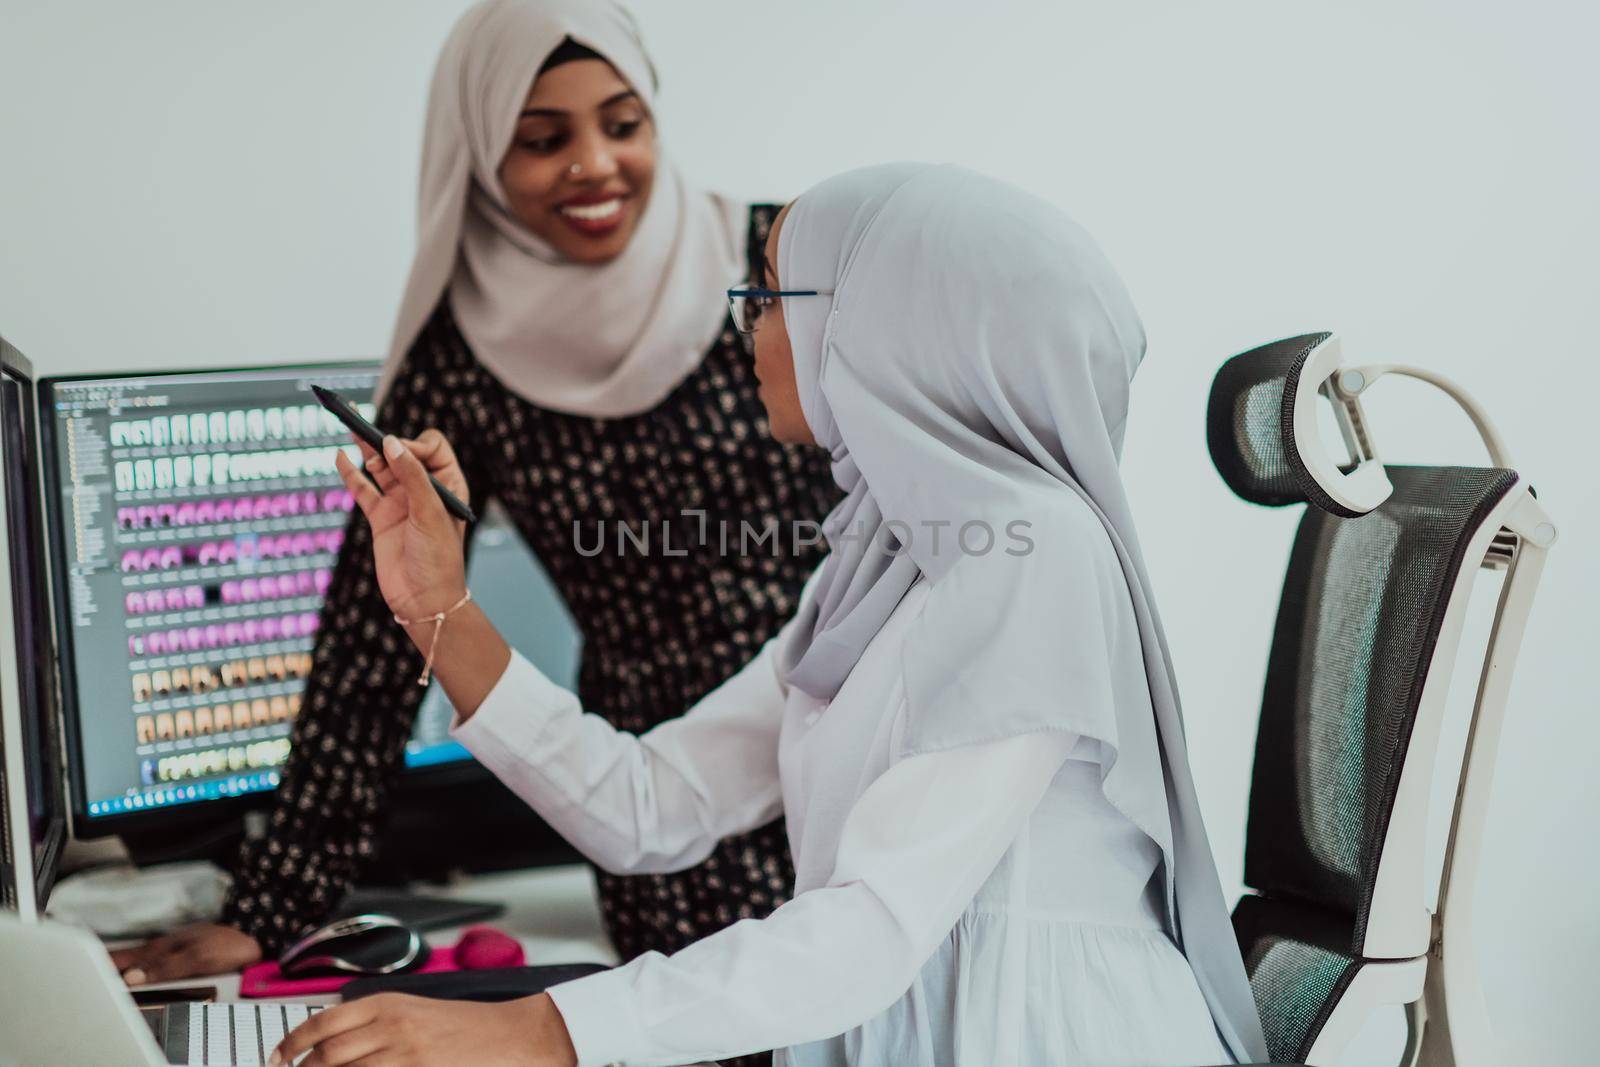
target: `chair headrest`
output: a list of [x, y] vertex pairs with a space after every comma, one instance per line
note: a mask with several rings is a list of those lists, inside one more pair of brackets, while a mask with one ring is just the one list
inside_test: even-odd
[[[1228, 486], [1241, 498], [1260, 505], [1281, 506], [1308, 502], [1340, 517], [1355, 517], [1373, 510], [1393, 492], [1382, 465], [1373, 454], [1357, 400], [1337, 398], [1330, 381], [1341, 369], [1339, 340], [1328, 331], [1280, 339], [1232, 357], [1219, 368], [1212, 385], [1207, 412], [1207, 442], [1214, 465]], [[1317, 428], [1317, 395], [1331, 402], [1348, 454], [1340, 459], [1327, 449]]]

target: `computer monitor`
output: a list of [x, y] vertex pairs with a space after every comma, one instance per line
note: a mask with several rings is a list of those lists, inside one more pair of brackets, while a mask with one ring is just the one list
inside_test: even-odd
[[[315, 402], [308, 386], [322, 384], [352, 399], [369, 419], [380, 364], [369, 362], [46, 379], [42, 391], [47, 491], [74, 826], [80, 837], [166, 828], [185, 815], [219, 814], [276, 787], [309, 669], [322, 601], [354, 505], [332, 466], [336, 448], [356, 449], [347, 432]], [[468, 581], [480, 603], [513, 644], [564, 685], [575, 676], [578, 638], [563, 603], [517, 533], [491, 508], [476, 531]], [[477, 766], [447, 732], [452, 710], [437, 683], [427, 695], [406, 752], [409, 776]]]
[[0, 338], [0, 520], [0, 679], [0, 844], [0, 904], [30, 919], [43, 910], [67, 835], [62, 759], [54, 680], [55, 658], [51, 626], [46, 551], [41, 517], [34, 385], [30, 366], [16, 350]]

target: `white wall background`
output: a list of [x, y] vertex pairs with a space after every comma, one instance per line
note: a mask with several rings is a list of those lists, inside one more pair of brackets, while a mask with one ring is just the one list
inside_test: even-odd
[[[730, 191], [781, 199], [850, 166], [899, 158], [959, 161], [1011, 179], [1065, 207], [1096, 233], [1124, 274], [1146, 318], [1152, 346], [1138, 381], [1124, 464], [1183, 684], [1194, 761], [1225, 883], [1238, 888], [1250, 750], [1277, 590], [1297, 514], [1247, 507], [1224, 488], [1204, 451], [1203, 408], [1211, 374], [1226, 356], [1286, 333], [1335, 328], [1354, 359], [1418, 361], [1455, 377], [1483, 399], [1561, 529], [1512, 689], [1480, 903], [1480, 947], [1501, 1062], [1585, 1063], [1596, 1045], [1599, 942], [1593, 758], [1600, 747], [1593, 663], [1597, 598], [1594, 394], [1600, 380], [1591, 322], [1597, 291], [1600, 67], [1590, 54], [1600, 23], [1593, 5], [1570, 2], [1101, 2], [1097, 3], [637, 0], [662, 75], [662, 136], [693, 175]], [[0, 328], [44, 373], [310, 360], [381, 352], [410, 254], [420, 119], [431, 62], [462, 0], [343, 0], [339, 3], [160, 0], [154, 3], [0, 0]], [[1367, 406], [1388, 461], [1478, 463], [1483, 455], [1465, 419], [1423, 385], [1386, 380]]]

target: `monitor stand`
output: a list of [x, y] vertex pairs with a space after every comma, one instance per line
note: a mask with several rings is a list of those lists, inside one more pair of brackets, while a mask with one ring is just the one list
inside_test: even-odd
[[[154, 894], [152, 900], [168, 900], [176, 907], [170, 921], [176, 925], [199, 918], [195, 911], [183, 916], [180, 898], [217, 901], [220, 876], [213, 867], [209, 874], [199, 867], [181, 876], [161, 861], [172, 862], [172, 857], [131, 855], [118, 838], [110, 837], [91, 842], [74, 842], [69, 849], [66, 884], [76, 884], [75, 873], [90, 877], [104, 887], [96, 892], [114, 891], [120, 900], [137, 900], [141, 894]], [[491, 900], [457, 898], [424, 892], [419, 893], [399, 885], [373, 885], [353, 887], [330, 918], [369, 913], [392, 915], [413, 928], [423, 932], [487, 921], [504, 914], [505, 905]], [[135, 909], [147, 922], [154, 904]], [[99, 906], [89, 908], [103, 919], [109, 918]], [[80, 916], [90, 927], [100, 929], [90, 917]], [[100, 931], [108, 934], [123, 933], [106, 928]], [[79, 906], [88, 905], [91, 897], [79, 901]], [[192, 891], [179, 889], [192, 885]]]
[[487, 921], [499, 917], [507, 910], [502, 903], [481, 900], [461, 899], [416, 893], [393, 887], [368, 887], [356, 886], [346, 896], [332, 917], [339, 918], [368, 913], [377, 913], [395, 917], [411, 928], [423, 932]]
[[[337, 910], [338, 915], [375, 911], [392, 914], [424, 931], [488, 919], [503, 913], [503, 907], [489, 900], [454, 900], [443, 887], [461, 874], [511, 870], [579, 861], [581, 857], [504, 785], [486, 776], [461, 782], [399, 783], [379, 831], [377, 854], [366, 862], [361, 883]], [[247, 832], [253, 837], [265, 830], [266, 810], [258, 808], [241, 815], [208, 816], [201, 811], [172, 817], [171, 823], [121, 835], [127, 861], [141, 868], [182, 860], [206, 860], [229, 871]], [[99, 865], [112, 859], [102, 851], [91, 861]], [[442, 891], [430, 895], [427, 885], [438, 884]]]

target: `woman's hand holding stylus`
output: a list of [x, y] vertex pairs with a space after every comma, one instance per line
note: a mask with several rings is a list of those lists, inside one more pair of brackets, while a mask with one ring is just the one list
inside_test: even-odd
[[429, 474], [466, 503], [468, 486], [449, 442], [436, 430], [426, 430], [413, 441], [386, 435], [384, 455], [358, 440], [371, 482], [342, 450], [335, 461], [341, 476], [371, 525], [378, 584], [392, 613], [403, 618], [422, 618], [450, 608], [465, 593], [464, 523], [451, 517], [427, 480]]
[[[450, 515], [429, 481], [430, 474], [465, 503], [468, 499], [468, 485], [449, 442], [438, 431], [429, 429], [410, 441], [386, 435], [382, 454], [359, 441], [370, 481], [343, 451], [335, 458], [339, 474], [370, 524], [378, 583], [385, 601], [429, 663], [427, 670], [441, 681], [460, 719], [470, 718], [497, 682], [510, 660], [510, 649], [475, 603], [462, 603], [466, 594], [464, 542], [465, 524]], [[442, 623], [435, 617], [442, 612], [450, 613]]]

